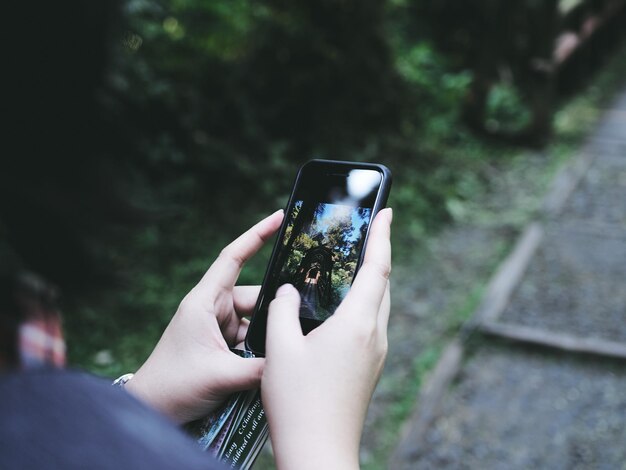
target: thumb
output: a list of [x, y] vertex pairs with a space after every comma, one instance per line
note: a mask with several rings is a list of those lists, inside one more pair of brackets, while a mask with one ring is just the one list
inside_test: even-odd
[[277, 291], [275, 299], [269, 305], [267, 324], [266, 355], [271, 353], [275, 347], [279, 347], [302, 337], [302, 332], [298, 316], [300, 304], [300, 297], [298, 291], [290, 284], [283, 284]]
[[243, 358], [229, 352], [226, 359], [222, 362], [223, 366], [220, 371], [220, 377], [227, 391], [231, 392], [254, 389], [260, 387], [260, 381], [263, 371], [265, 361], [264, 358]]

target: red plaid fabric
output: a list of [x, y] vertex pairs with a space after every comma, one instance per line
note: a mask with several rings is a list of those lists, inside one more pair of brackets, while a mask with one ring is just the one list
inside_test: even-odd
[[61, 329], [60, 315], [55, 311], [42, 311], [37, 312], [37, 317], [26, 320], [20, 326], [18, 332], [18, 346], [20, 362], [21, 367], [26, 368], [47, 365], [62, 367], [65, 365], [66, 357], [66, 348]]
[[8, 294], [11, 298], [9, 302], [3, 303], [3, 308], [14, 310], [9, 312], [0, 312], [4, 317], [13, 321], [2, 321], [2, 337], [7, 338], [7, 342], [0, 355], [0, 364], [11, 367], [28, 368], [46, 366], [64, 367], [66, 360], [66, 348], [61, 325], [61, 316], [56, 306], [56, 291], [39, 278], [31, 274], [22, 274], [17, 278]]

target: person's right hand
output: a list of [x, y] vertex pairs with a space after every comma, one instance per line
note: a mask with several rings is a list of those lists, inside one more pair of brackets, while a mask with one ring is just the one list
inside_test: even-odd
[[277, 466], [284, 469], [359, 468], [358, 454], [361, 433], [369, 402], [382, 370], [387, 350], [387, 326], [390, 308], [389, 277], [391, 266], [390, 228], [392, 218], [392, 209], [384, 209], [377, 215], [372, 225], [363, 264], [348, 294], [333, 316], [307, 336], [303, 336], [298, 316], [300, 300], [297, 290], [291, 285], [282, 285], [269, 308], [266, 348], [266, 363], [261, 382], [263, 404], [267, 414]]

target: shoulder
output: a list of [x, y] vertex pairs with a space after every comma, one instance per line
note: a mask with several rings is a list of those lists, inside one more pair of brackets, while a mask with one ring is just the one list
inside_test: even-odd
[[203, 469], [220, 468], [207, 454], [200, 451], [190, 439], [165, 418], [117, 387], [112, 387], [109, 380], [99, 378], [80, 372], [48, 369], [22, 373], [0, 375], [0, 467], [21, 468], [107, 468]]

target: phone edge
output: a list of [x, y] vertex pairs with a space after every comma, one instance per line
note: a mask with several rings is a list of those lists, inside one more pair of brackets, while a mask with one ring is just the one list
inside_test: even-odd
[[[381, 188], [378, 194], [372, 210], [371, 222], [380, 210], [386, 207], [392, 184], [392, 174], [388, 167], [382, 164], [376, 163], [355, 162], [323, 159], [312, 159], [301, 165], [292, 186], [291, 193], [283, 210], [284, 217], [288, 217], [287, 210], [291, 205], [297, 188], [303, 173], [306, 167], [312, 164], [330, 164], [350, 167], [356, 169], [374, 169], [382, 173]], [[267, 264], [261, 287], [244, 341], [245, 348], [250, 351], [258, 357], [265, 357], [265, 350], [261, 352], [251, 347], [250, 342], [250, 334], [254, 329], [256, 315], [261, 306], [264, 296], [264, 291], [266, 287], [266, 283], [272, 267], [278, 254], [280, 243], [288, 226], [283, 220], [281, 227], [276, 237], [270, 258]], [[355, 271], [353, 282], [363, 262], [371, 226], [370, 222], [362, 249]]]

